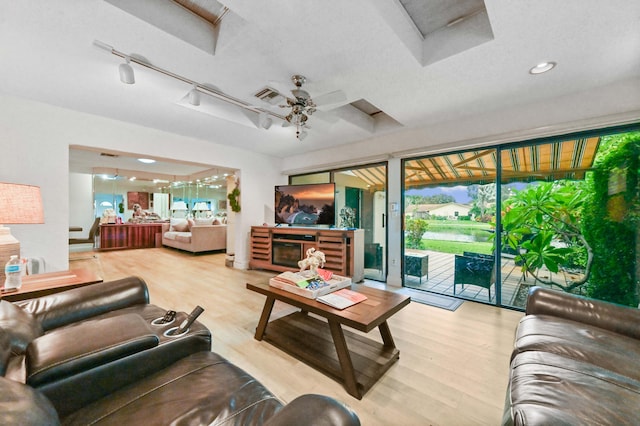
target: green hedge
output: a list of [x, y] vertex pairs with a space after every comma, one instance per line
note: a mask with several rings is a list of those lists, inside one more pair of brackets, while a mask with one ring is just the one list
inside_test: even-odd
[[[639, 224], [638, 180], [640, 157], [640, 131], [621, 135], [603, 137], [594, 171], [587, 178], [589, 196], [585, 204], [583, 221], [584, 235], [594, 251], [593, 267], [586, 289], [589, 296], [599, 299], [630, 306], [638, 306], [639, 299], [637, 287], [636, 266], [637, 257], [636, 248], [636, 231]], [[609, 195], [609, 187], [613, 177], [617, 175], [622, 176], [622, 180], [626, 180], [626, 190], [617, 194]], [[626, 171], [619, 175], [620, 170]]]

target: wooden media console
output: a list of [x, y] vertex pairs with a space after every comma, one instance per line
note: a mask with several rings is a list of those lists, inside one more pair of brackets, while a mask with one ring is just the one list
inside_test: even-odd
[[351, 277], [353, 282], [361, 282], [364, 278], [364, 230], [360, 229], [353, 230], [320, 228], [270, 227], [262, 226], [253, 226], [251, 230], [251, 251], [249, 265], [250, 269], [265, 269], [279, 272], [298, 269], [298, 261], [306, 257], [306, 252], [310, 247], [325, 253], [326, 263], [324, 268], [332, 271], [340, 275]]

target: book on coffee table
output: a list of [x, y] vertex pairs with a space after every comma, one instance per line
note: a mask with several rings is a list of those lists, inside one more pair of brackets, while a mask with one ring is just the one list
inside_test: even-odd
[[364, 294], [353, 291], [349, 289], [344, 288], [322, 296], [318, 297], [317, 296], [317, 300], [328, 305], [341, 310], [354, 305], [367, 299], [368, 298]]
[[296, 272], [286, 271], [274, 277], [269, 280], [269, 285], [308, 298], [314, 299], [318, 297], [349, 286], [351, 285], [351, 279], [347, 277], [343, 277], [329, 272], [330, 275], [321, 274], [326, 278], [319, 280], [308, 271]]

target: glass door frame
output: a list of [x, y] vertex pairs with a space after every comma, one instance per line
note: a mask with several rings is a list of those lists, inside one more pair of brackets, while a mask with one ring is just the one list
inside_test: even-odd
[[[383, 184], [385, 197], [384, 208], [382, 223], [384, 246], [382, 250], [382, 257], [381, 274], [379, 278], [365, 277], [377, 281], [386, 282], [388, 274], [388, 255], [389, 257], [388, 241], [389, 237], [388, 230], [389, 207], [386, 201], [388, 197], [388, 174], [389, 166], [388, 161], [382, 161], [369, 164], [363, 164], [328, 170], [311, 172], [303, 174], [289, 175], [288, 180], [289, 184], [293, 185], [300, 183], [300, 179], [309, 178], [304, 180], [305, 183], [336, 183], [336, 174], [354, 170], [378, 167], [384, 167], [384, 180]], [[340, 227], [340, 221], [338, 207], [338, 202], [336, 202], [336, 227]], [[373, 232], [373, 230], [368, 230], [364, 228], [359, 228], [364, 230], [365, 234], [365, 243], [367, 240], [367, 232]], [[372, 217], [373, 223], [375, 223], [373, 216]]]

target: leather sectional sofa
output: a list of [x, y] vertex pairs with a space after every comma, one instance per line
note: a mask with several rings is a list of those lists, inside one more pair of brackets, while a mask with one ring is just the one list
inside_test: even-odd
[[511, 361], [509, 382], [503, 419], [503, 425], [640, 425], [640, 326], [640, 310], [551, 290], [535, 287], [530, 290], [525, 314], [518, 326]]
[[211, 352], [211, 335], [209, 330], [197, 321], [183, 335], [173, 336], [171, 332], [186, 317], [186, 313], [178, 313], [172, 323], [160, 324], [156, 320], [164, 315], [165, 310], [149, 303], [148, 291], [145, 282], [135, 277], [92, 285], [34, 299], [17, 302], [0, 301], [0, 425], [94, 424], [99, 425], [175, 424], [276, 425], [302, 424], [315, 425], [359, 425], [356, 414], [334, 399], [318, 395], [304, 395], [285, 405], [250, 375], [215, 353]]

